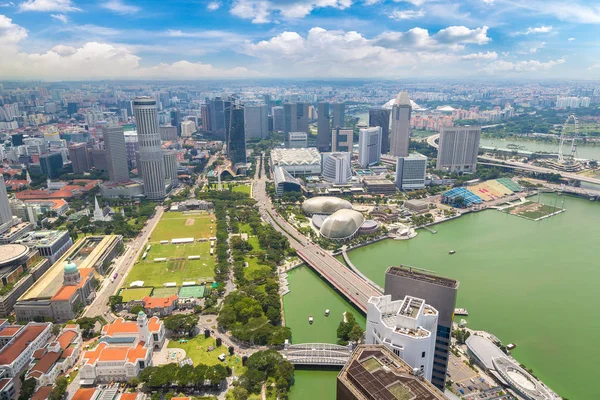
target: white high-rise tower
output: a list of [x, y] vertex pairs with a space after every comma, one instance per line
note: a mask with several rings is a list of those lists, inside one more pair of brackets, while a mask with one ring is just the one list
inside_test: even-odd
[[396, 157], [408, 157], [409, 151], [410, 121], [412, 108], [409, 97], [408, 92], [400, 92], [394, 102], [392, 110], [390, 137], [390, 154]]
[[7, 231], [13, 224], [13, 219], [6, 188], [4, 180], [2, 176], [0, 176], [0, 233]]
[[144, 191], [148, 199], [153, 200], [161, 200], [166, 196], [165, 181], [165, 170], [161, 145], [161, 140], [158, 125], [158, 119], [156, 101], [153, 97], [136, 97], [133, 101], [134, 112], [136, 119], [138, 138], [139, 167], [144, 183]]

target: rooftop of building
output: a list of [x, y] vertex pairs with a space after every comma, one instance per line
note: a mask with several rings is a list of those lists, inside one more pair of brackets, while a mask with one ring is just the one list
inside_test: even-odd
[[[133, 334], [137, 334], [138, 332], [137, 321], [126, 321], [122, 318], [117, 318], [113, 323], [109, 324], [103, 326], [102, 331], [102, 336], [113, 336]], [[162, 323], [158, 317], [152, 317], [148, 319], [148, 328], [150, 332], [158, 332]]]
[[438, 315], [437, 310], [431, 306], [425, 303], [425, 300], [407, 295], [402, 299], [391, 301], [391, 295], [383, 295], [385, 296], [372, 297], [368, 300], [369, 304], [373, 304], [381, 313], [381, 320], [384, 325], [398, 333], [414, 337], [427, 337], [431, 336], [431, 332], [418, 325], [408, 326], [399, 325], [403, 319], [397, 317], [405, 317], [415, 320], [419, 319], [419, 315]]
[[6, 339], [7, 338], [11, 338], [17, 334], [23, 327], [22, 325], [9, 325], [0, 330], [0, 338]]
[[159, 297], [153, 297], [147, 296], [142, 299], [144, 303], [146, 308], [152, 309], [157, 308], [171, 307], [175, 301], [177, 301], [179, 297], [176, 295], [171, 295], [173, 296], [163, 298]]
[[136, 363], [137, 360], [146, 358], [148, 351], [152, 351], [147, 347], [145, 346], [145, 342], [139, 341], [135, 346], [109, 346], [105, 341], [98, 344], [95, 349], [83, 353], [82, 360], [85, 364], [92, 365], [98, 362], [125, 362]]
[[19, 301], [25, 301], [37, 299], [51, 299], [63, 287], [64, 277], [64, 266], [68, 261], [76, 264], [79, 269], [93, 269], [96, 263], [119, 236], [115, 235], [107, 235], [105, 236], [88, 236], [80, 239], [37, 280], [19, 299]]
[[95, 394], [96, 390], [95, 388], [79, 388], [75, 393], [73, 397], [72, 396], [72, 400], [91, 400]]
[[274, 165], [303, 165], [320, 164], [321, 160], [321, 156], [316, 148], [293, 148], [289, 149], [285, 148], [276, 148], [271, 151], [271, 158]]
[[479, 361], [482, 364], [489, 370], [494, 368], [492, 360], [495, 357], [501, 357], [505, 355], [494, 343], [486, 338], [478, 335], [471, 335], [466, 339], [466, 344], [468, 349]]
[[65, 206], [68, 206], [68, 202], [61, 198], [59, 199], [40, 199], [22, 200], [27, 204], [47, 204], [52, 203], [51, 207], [53, 210], [57, 210]]
[[383, 178], [384, 177], [374, 176], [364, 176], [362, 179], [363, 184], [367, 186], [384, 185], [390, 185], [394, 186], [395, 185], [391, 180]]
[[15, 243], [24, 244], [32, 247], [38, 245], [40, 246], [51, 245], [65, 235], [68, 235], [68, 231], [64, 230], [42, 230], [36, 231], [28, 232], [25, 236], [13, 242]]
[[407, 106], [411, 106], [411, 104], [408, 92], [399, 92], [395, 100], [394, 105]]
[[47, 386], [43, 386], [38, 389], [32, 396], [31, 400], [44, 400], [48, 399], [53, 389], [53, 385], [49, 385]]
[[458, 289], [459, 282], [453, 279], [439, 276], [429, 273], [421, 272], [418, 268], [402, 265], [398, 266], [391, 266], [386, 270], [386, 274], [401, 276], [412, 279], [437, 285], [451, 288]]
[[26, 325], [21, 332], [12, 343], [6, 346], [0, 350], [0, 365], [8, 365], [15, 361], [19, 355], [23, 353], [30, 343], [36, 339], [50, 324], [48, 323], [35, 323]]
[[0, 268], [5, 265], [10, 264], [20, 259], [25, 257], [30, 251], [29, 247], [21, 244], [7, 244], [0, 246]]
[[522, 368], [513, 360], [506, 356], [492, 358], [493, 363], [496, 370], [514, 389], [523, 394], [525, 394], [525, 397], [532, 400], [551, 400], [556, 398], [543, 384]]
[[384, 345], [359, 345], [354, 352], [338, 376], [338, 380], [359, 400], [401, 400], [408, 399], [431, 400], [448, 400], [443, 394], [429, 382], [420, 376], [413, 375], [413, 369]]

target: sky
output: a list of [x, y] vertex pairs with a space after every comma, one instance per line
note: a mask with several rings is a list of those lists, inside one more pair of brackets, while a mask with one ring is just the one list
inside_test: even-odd
[[0, 79], [84, 80], [89, 79], [156, 79], [273, 78], [322, 79], [341, 78], [464, 78], [599, 79], [600, 73], [600, 1], [596, 0], [386, 0], [136, 0], [12, 0], [0, 0]]

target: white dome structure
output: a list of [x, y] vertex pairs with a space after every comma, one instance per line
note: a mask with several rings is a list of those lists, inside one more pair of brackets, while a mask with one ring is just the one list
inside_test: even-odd
[[322, 214], [329, 215], [334, 213], [339, 210], [343, 209], [352, 210], [352, 204], [346, 200], [331, 196], [320, 196], [318, 197], [310, 198], [303, 202], [302, 207], [305, 214], [309, 215], [318, 214]]
[[340, 209], [325, 219], [320, 229], [320, 233], [327, 238], [335, 240], [346, 240], [354, 237], [358, 232], [365, 220], [364, 216], [359, 212], [349, 209]]

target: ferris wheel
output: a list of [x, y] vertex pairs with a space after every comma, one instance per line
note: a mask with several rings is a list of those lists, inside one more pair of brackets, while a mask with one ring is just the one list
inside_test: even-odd
[[[577, 148], [576, 141], [579, 135], [579, 124], [577, 116], [574, 114], [570, 114], [563, 125], [561, 132], [559, 148], [558, 153], [558, 161], [561, 163], [569, 163], [573, 161]], [[571, 141], [571, 146], [568, 154], [565, 154], [565, 143]], [[570, 134], [569, 127], [573, 127], [572, 134]]]

